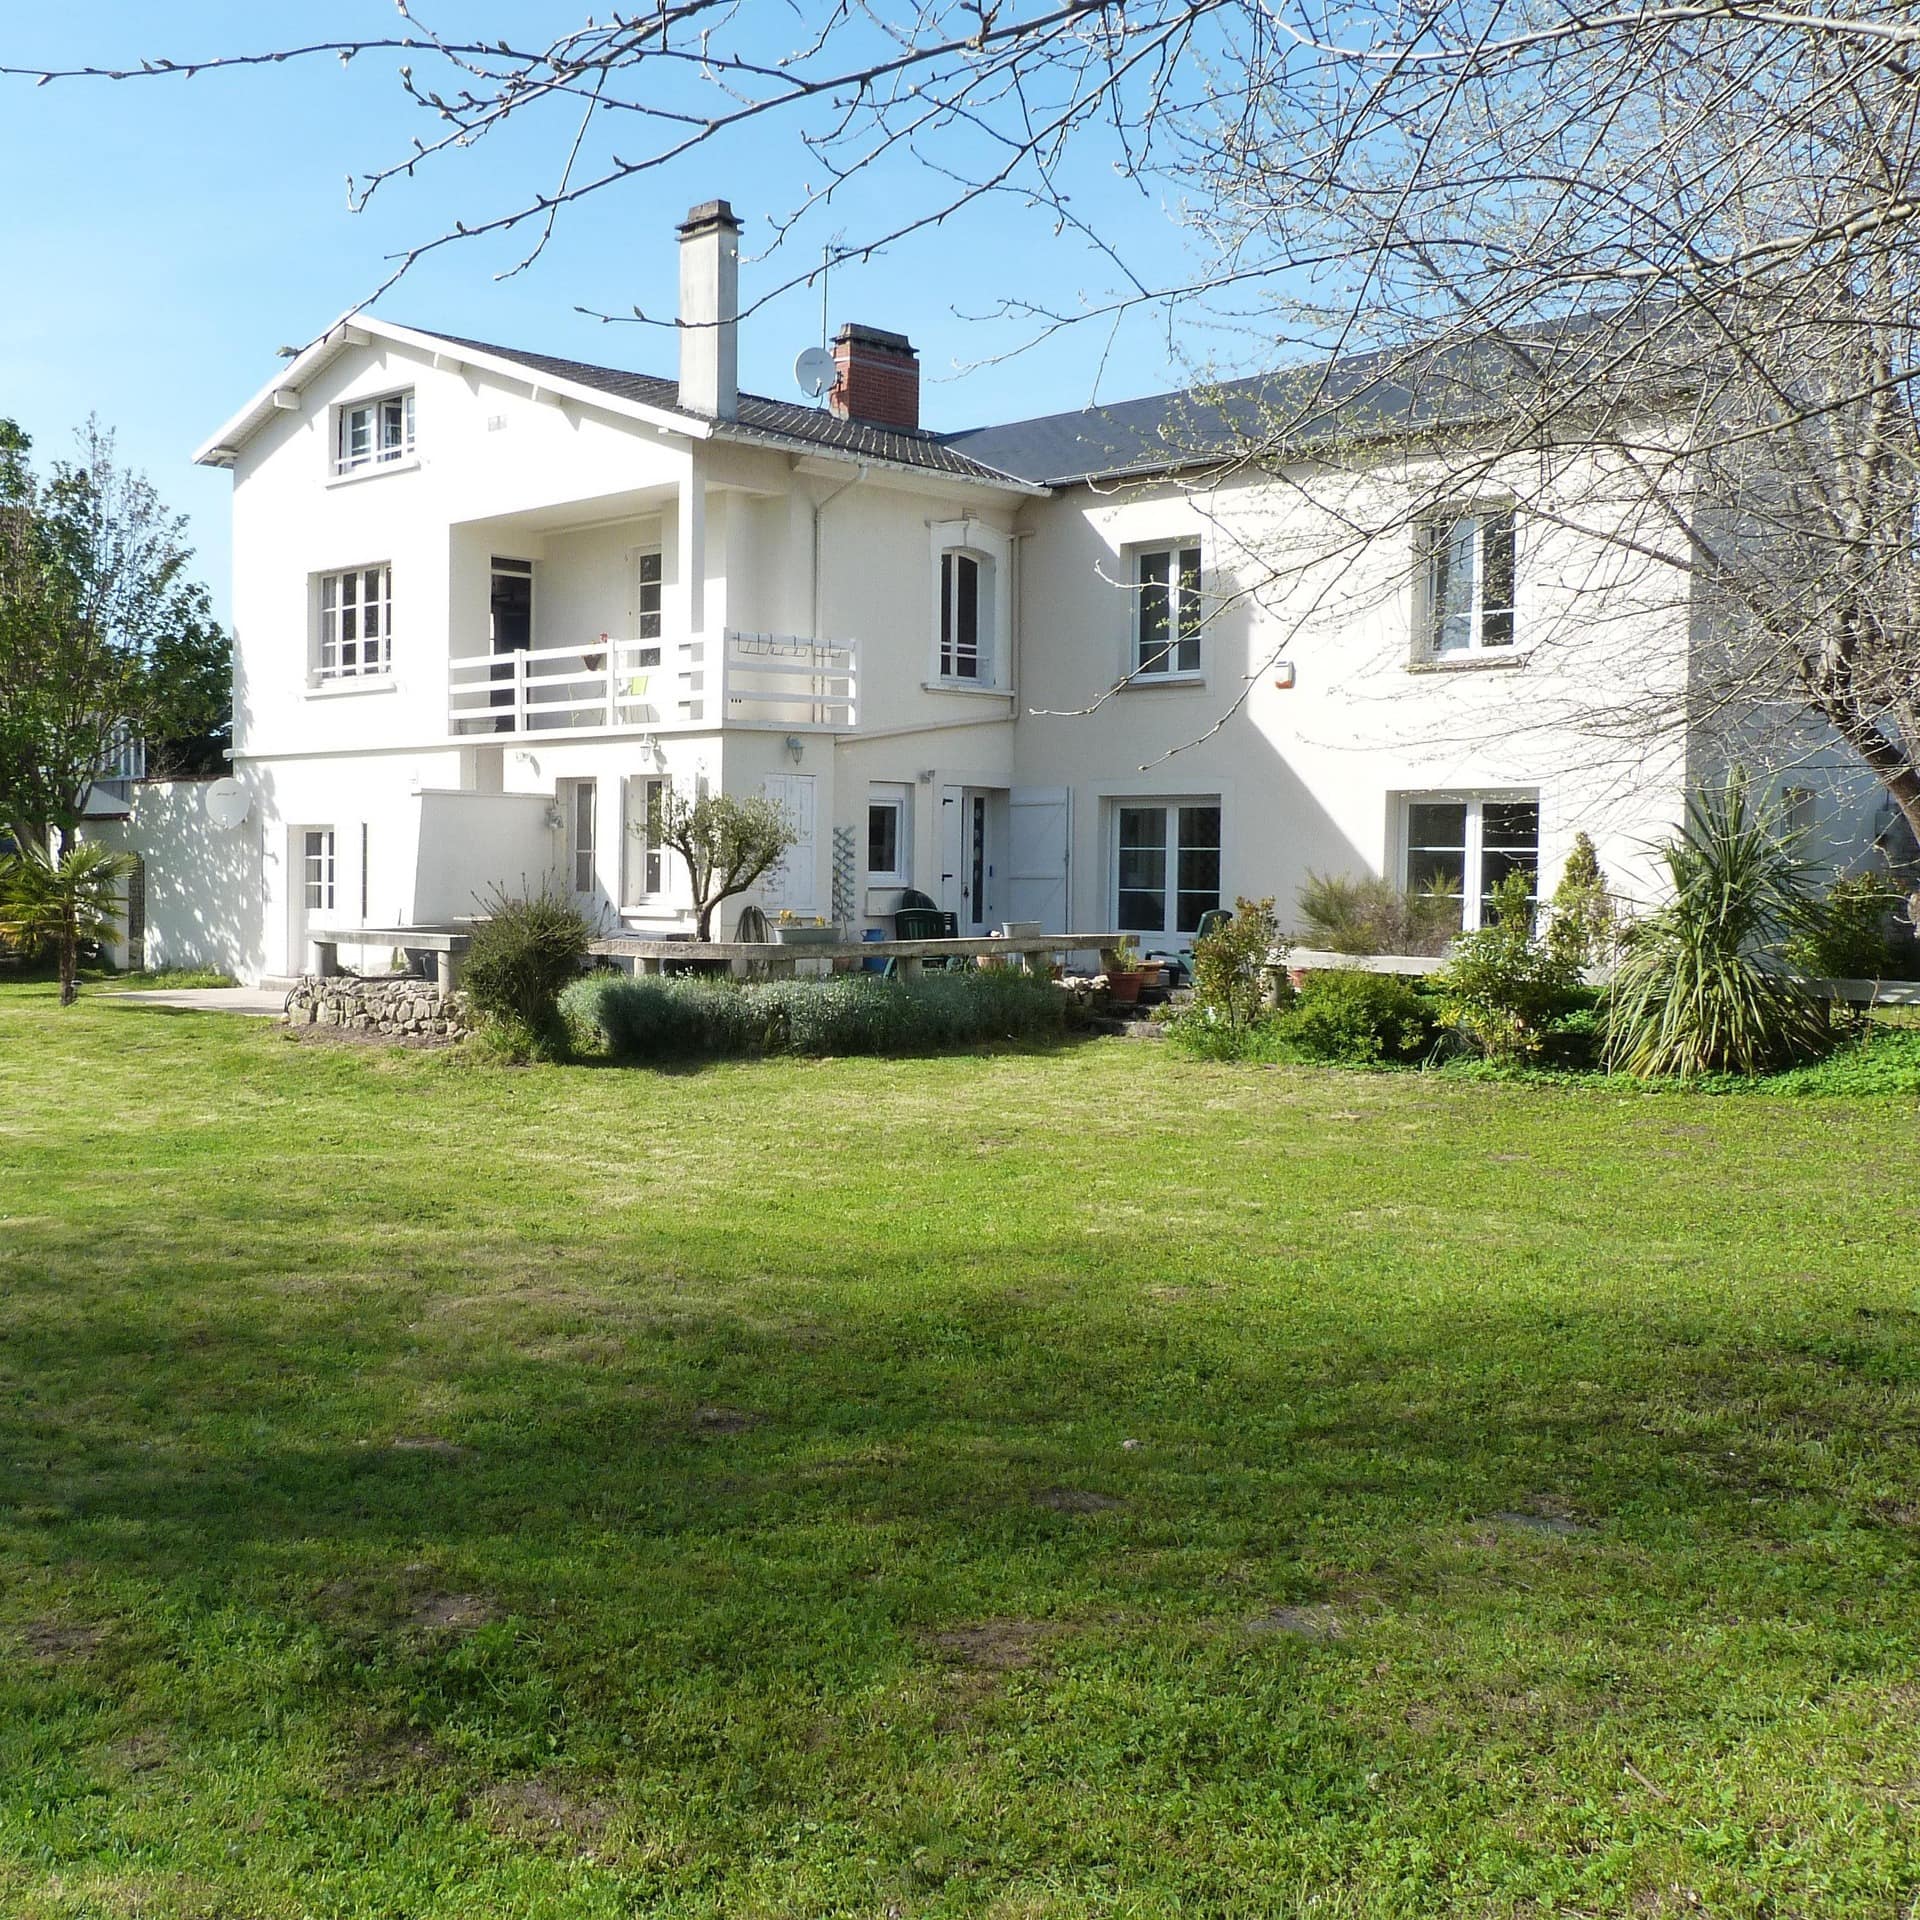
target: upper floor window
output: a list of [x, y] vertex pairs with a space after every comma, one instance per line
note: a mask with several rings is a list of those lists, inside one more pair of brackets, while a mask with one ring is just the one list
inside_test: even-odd
[[940, 677], [978, 682], [991, 680], [992, 566], [983, 556], [968, 551], [950, 550], [940, 554]]
[[623, 906], [635, 907], [653, 904], [666, 892], [667, 852], [663, 835], [663, 815], [669, 783], [662, 777], [637, 776], [627, 779], [625, 793], [627, 844], [624, 871]]
[[1451, 655], [1511, 647], [1515, 641], [1516, 534], [1514, 512], [1509, 506], [1460, 512], [1429, 523], [1424, 528], [1426, 547], [1426, 646], [1433, 655]]
[[663, 628], [663, 556], [659, 549], [639, 550], [634, 556], [634, 639], [655, 644], [661, 639]]
[[318, 624], [317, 675], [322, 680], [383, 674], [390, 670], [390, 567], [384, 564], [322, 575], [318, 582]]
[[371, 400], [344, 404], [337, 409], [334, 470], [339, 475], [410, 459], [415, 449], [414, 392], [408, 390]]
[[1143, 549], [1134, 555], [1135, 623], [1132, 672], [1135, 677], [1197, 674], [1201, 667], [1201, 549], [1196, 543]]

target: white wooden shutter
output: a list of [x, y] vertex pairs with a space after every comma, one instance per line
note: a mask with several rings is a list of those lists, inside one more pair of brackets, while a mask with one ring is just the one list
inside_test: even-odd
[[1009, 809], [1009, 920], [1039, 922], [1043, 932], [1067, 932], [1070, 911], [1069, 878], [1071, 835], [1071, 790], [1064, 787], [1012, 788]]
[[816, 824], [815, 801], [816, 776], [803, 774], [774, 774], [763, 777], [764, 795], [784, 808], [797, 833], [793, 844], [759, 884], [765, 910], [775, 913], [784, 910], [810, 913], [816, 910]]

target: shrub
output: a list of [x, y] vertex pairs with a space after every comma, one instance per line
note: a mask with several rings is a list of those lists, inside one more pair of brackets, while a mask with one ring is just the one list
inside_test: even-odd
[[1291, 1008], [1274, 1019], [1271, 1030], [1276, 1037], [1307, 1057], [1349, 1064], [1416, 1061], [1430, 1051], [1436, 1035], [1438, 1010], [1433, 1001], [1400, 976], [1343, 969], [1307, 973]]
[[1577, 832], [1551, 902], [1545, 936], [1549, 948], [1576, 973], [1610, 960], [1618, 946], [1620, 919], [1608, 892], [1592, 839], [1583, 831]]
[[1441, 884], [1420, 893], [1403, 893], [1377, 877], [1332, 876], [1310, 873], [1296, 896], [1297, 912], [1307, 941], [1335, 952], [1359, 956], [1393, 953], [1422, 955], [1442, 953], [1462, 925], [1459, 890]]
[[1542, 1058], [1548, 1029], [1575, 1006], [1572, 995], [1579, 982], [1579, 968], [1562, 943], [1535, 935], [1528, 875], [1518, 871], [1507, 875], [1493, 894], [1491, 923], [1460, 938], [1447, 965], [1431, 983], [1440, 1000], [1442, 1021], [1487, 1058], [1501, 1064], [1529, 1064]]
[[745, 984], [696, 980], [598, 975], [569, 987], [561, 1002], [568, 1024], [583, 1048], [630, 1061], [736, 1056], [755, 1051], [804, 1055], [921, 1053], [1003, 1039], [1040, 1039], [1060, 1034], [1067, 1020], [1067, 997], [1048, 984], [1011, 971], [967, 971], [900, 981], [863, 974]]
[[1671, 902], [1632, 929], [1609, 990], [1606, 1019], [1607, 1063], [1641, 1077], [1736, 1073], [1750, 1076], [1820, 1055], [1831, 1048], [1835, 1035], [1825, 1006], [1809, 997], [1797, 981], [1762, 964], [1784, 935], [1806, 924], [1808, 875], [1777, 815], [1750, 807], [1745, 777], [1735, 774], [1720, 789], [1691, 795], [1683, 833], [1662, 851], [1674, 887]]
[[487, 916], [475, 925], [460, 982], [472, 1007], [483, 1021], [514, 1022], [535, 1036], [539, 1051], [557, 1051], [564, 1047], [564, 1030], [556, 1008], [561, 991], [581, 972], [592, 937], [592, 927], [570, 902], [546, 886], [537, 894], [520, 900], [498, 891], [483, 904]]
[[[1193, 1010], [1209, 1024], [1235, 1035], [1258, 1022], [1267, 1005], [1273, 975], [1269, 964], [1284, 947], [1273, 912], [1273, 898], [1252, 901], [1238, 897], [1232, 914], [1196, 943], [1192, 954]], [[1281, 973], [1281, 997], [1291, 997]]]
[[1865, 873], [1835, 879], [1822, 900], [1809, 906], [1805, 924], [1785, 943], [1788, 960], [1809, 974], [1825, 978], [1881, 979], [1896, 967], [1896, 957], [1891, 932], [1892, 915], [1904, 896], [1898, 884], [1885, 873]]

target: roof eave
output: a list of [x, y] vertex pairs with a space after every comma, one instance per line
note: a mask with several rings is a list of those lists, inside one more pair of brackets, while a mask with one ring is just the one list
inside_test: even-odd
[[194, 452], [194, 463], [219, 468], [233, 466], [248, 439], [277, 411], [274, 395], [288, 391], [298, 392], [346, 348], [382, 339], [466, 366], [475, 367], [540, 392], [691, 439], [711, 438], [715, 426], [710, 421], [618, 396], [562, 377], [540, 372], [514, 359], [455, 344], [449, 339], [352, 310], [334, 323]]

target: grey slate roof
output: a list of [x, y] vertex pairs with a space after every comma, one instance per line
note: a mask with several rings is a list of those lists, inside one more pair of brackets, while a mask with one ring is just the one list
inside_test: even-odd
[[[1487, 418], [1545, 420], [1574, 395], [1590, 397], [1616, 363], [1629, 355], [1643, 380], [1661, 328], [1659, 313], [1581, 315], [1517, 328], [1500, 337], [1356, 353], [1200, 390], [1186, 390], [945, 435], [945, 444], [990, 467], [1032, 482], [1054, 486], [1168, 471], [1274, 447], [1310, 449], [1334, 436], [1368, 438]], [[1676, 367], [1698, 354], [1684, 331], [1674, 343]]]
[[[745, 437], [820, 448], [966, 479], [1005, 483], [1008, 476], [953, 446], [950, 437], [842, 419], [824, 410], [742, 392], [735, 421], [716, 423], [722, 437]], [[414, 330], [448, 344], [510, 360], [529, 369], [692, 419], [706, 419], [679, 406], [676, 381], [419, 329]]]

